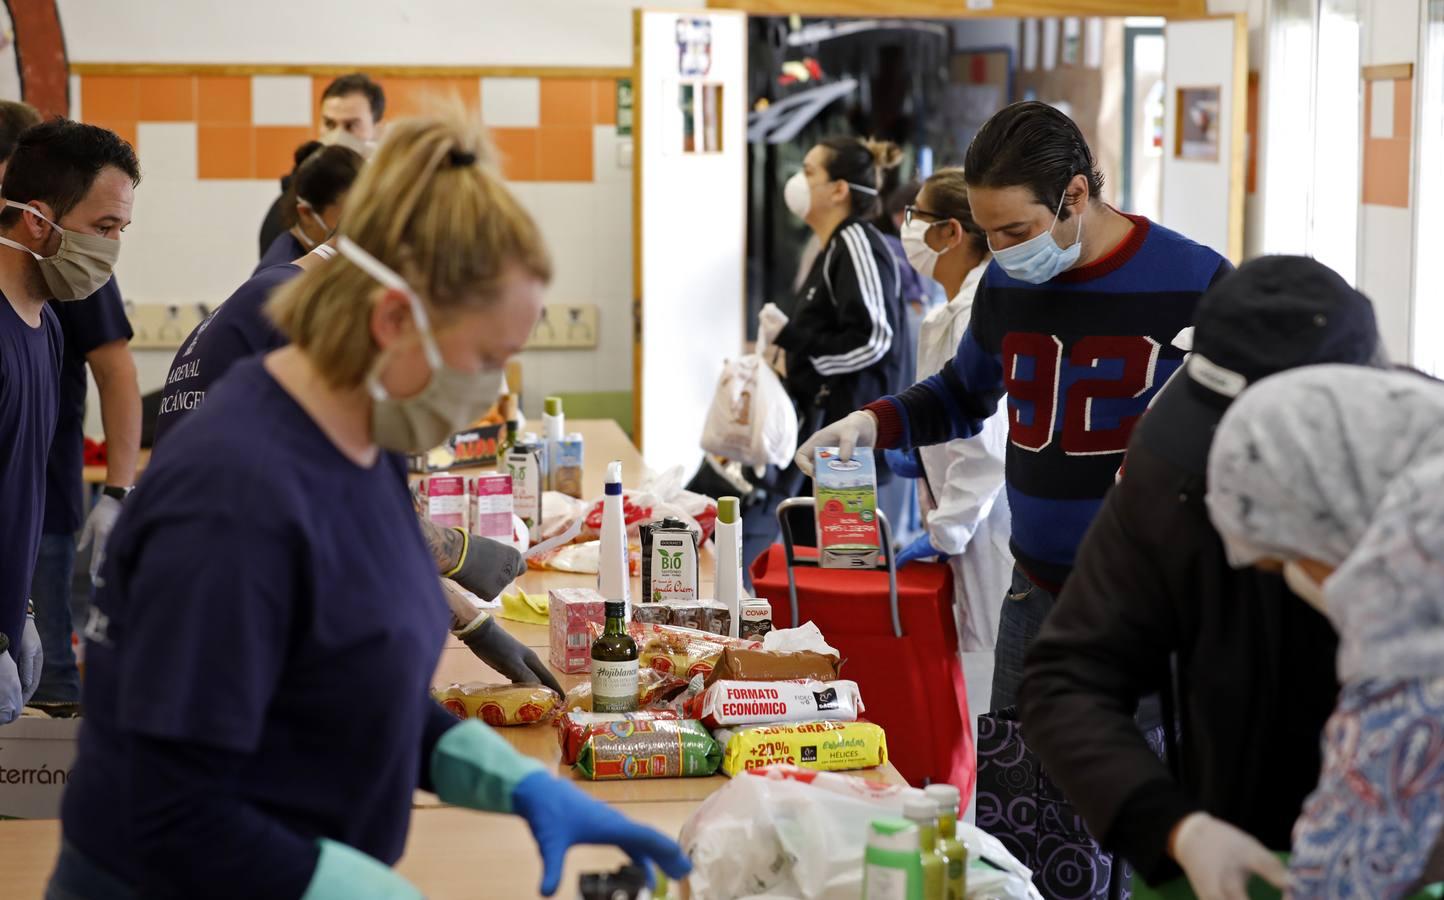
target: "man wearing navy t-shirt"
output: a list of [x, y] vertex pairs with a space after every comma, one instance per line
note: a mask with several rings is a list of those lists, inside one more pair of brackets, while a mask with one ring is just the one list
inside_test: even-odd
[[1101, 200], [1103, 181], [1083, 134], [1067, 116], [1042, 102], [1021, 102], [1006, 107], [984, 124], [967, 150], [965, 169], [973, 218], [985, 231], [994, 256], [978, 287], [969, 328], [952, 360], [942, 371], [894, 396], [882, 398], [820, 431], [798, 452], [809, 468], [813, 446], [916, 448], [976, 434], [1006, 393], [1009, 419], [1006, 483], [1013, 527], [1014, 577], [1000, 616], [991, 708], [1014, 706], [1025, 653], [1073, 566], [1075, 551], [1117, 473], [1134, 424], [1183, 357], [1171, 340], [1190, 323], [1200, 295], [1233, 267], [1217, 253], [1140, 216], [1121, 213]]
[[0, 518], [0, 634], [8, 651], [0, 654], [0, 725], [12, 720], [37, 688], [43, 659], [38, 631], [26, 607], [43, 526], [47, 462], [58, 416], [63, 340], [57, 315], [48, 308], [49, 301], [85, 301], [111, 279], [122, 229], [129, 224], [140, 167], [130, 145], [106, 129], [57, 118], [23, 131], [6, 168], [0, 193], [6, 198], [0, 216], [0, 380]]

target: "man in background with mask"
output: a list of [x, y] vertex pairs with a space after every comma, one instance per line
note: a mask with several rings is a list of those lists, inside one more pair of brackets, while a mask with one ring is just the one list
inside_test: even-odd
[[[386, 105], [384, 89], [364, 73], [351, 73], [337, 78], [330, 83], [322, 94], [320, 140], [326, 144], [342, 144], [366, 157], [379, 139]], [[273, 202], [261, 226], [259, 238], [259, 256], [263, 256], [277, 236], [286, 230], [281, 210], [290, 184], [291, 174], [281, 177], [281, 195]]]
[[[99, 569], [105, 543], [125, 497], [135, 480], [141, 431], [141, 400], [134, 361], [128, 343], [132, 335], [116, 280], [112, 278], [84, 302], [57, 302], [49, 305], [61, 324], [63, 343], [58, 415], [46, 476], [45, 511], [39, 552], [31, 585], [31, 595], [44, 656], [43, 674], [31, 703], [56, 715], [79, 709], [80, 679], [71, 639], [76, 622], [83, 624], [83, 608], [72, 617], [72, 578], [77, 551], [91, 550], [91, 576]], [[86, 493], [82, 478], [88, 365], [96, 380], [107, 451], [107, 477], [99, 500], [86, 514]], [[28, 104], [0, 100], [0, 179], [17, 146], [20, 133], [41, 121], [40, 113]]]
[[57, 118], [24, 131], [3, 175], [4, 210], [0, 214], [0, 388], [0, 560], [0, 638], [8, 652], [0, 653], [0, 725], [13, 720], [38, 687], [43, 659], [39, 634], [27, 602], [44, 522], [47, 465], [60, 403], [63, 342], [59, 321], [49, 301], [85, 301], [110, 281], [119, 250], [120, 232], [130, 223], [139, 166], [131, 145], [106, 129]]
[[943, 370], [895, 396], [882, 398], [818, 432], [798, 453], [799, 464], [810, 470], [813, 446], [836, 445], [847, 455], [857, 445], [908, 449], [975, 435], [1006, 393], [1008, 399], [1009, 442], [1005, 470], [1016, 565], [999, 621], [991, 709], [1015, 705], [1025, 653], [1070, 572], [1077, 547], [1113, 482], [1135, 422], [1183, 357], [1170, 341], [1191, 322], [1200, 295], [1233, 267], [1217, 253], [1142, 217], [1123, 214], [1102, 201], [1102, 177], [1081, 131], [1066, 115], [1041, 102], [1020, 102], [999, 111], [980, 129], [967, 151], [965, 169], [973, 218], [986, 234], [993, 257], [977, 291], [970, 326], [953, 359]]

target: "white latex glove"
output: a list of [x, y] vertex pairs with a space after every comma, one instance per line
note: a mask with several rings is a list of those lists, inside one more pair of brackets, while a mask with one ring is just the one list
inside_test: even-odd
[[20, 714], [25, 701], [16, 663], [10, 652], [0, 652], [0, 726], [6, 725], [15, 720]]
[[855, 447], [875, 447], [878, 431], [877, 420], [874, 414], [865, 410], [859, 410], [817, 431], [802, 446], [796, 454], [795, 460], [799, 468], [810, 477], [814, 470], [813, 460], [815, 447], [836, 446], [839, 450], [839, 457], [844, 461], [851, 460]]
[[39, 685], [43, 666], [43, 650], [34, 617], [27, 614], [18, 646], [12, 645], [12, 654], [15, 659], [24, 702], [28, 702], [34, 694]]
[[106, 543], [122, 508], [121, 500], [111, 496], [102, 495], [91, 511], [84, 524], [77, 547], [78, 553], [93, 544], [89, 573], [93, 582], [104, 561]]
[[1188, 816], [1176, 827], [1171, 854], [1183, 869], [1198, 900], [1248, 900], [1248, 882], [1252, 876], [1257, 876], [1280, 889], [1286, 888], [1288, 881], [1287, 867], [1277, 857], [1255, 839], [1239, 829], [1200, 811]]
[[789, 322], [789, 318], [774, 303], [768, 303], [760, 310], [758, 327], [759, 335], [759, 340], [769, 345], [774, 344], [776, 338]]

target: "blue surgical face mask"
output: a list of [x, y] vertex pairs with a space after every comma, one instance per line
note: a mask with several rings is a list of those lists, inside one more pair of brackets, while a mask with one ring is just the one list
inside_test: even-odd
[[1001, 250], [993, 249], [989, 240], [989, 246], [994, 258], [1005, 272], [1014, 279], [1033, 284], [1043, 284], [1075, 265], [1081, 255], [1081, 237], [1082, 213], [1077, 214], [1078, 223], [1074, 242], [1066, 249], [1059, 247], [1051, 234], [1057, 224], [1064, 198], [1060, 197], [1059, 205], [1053, 222], [1047, 229], [1028, 240]]

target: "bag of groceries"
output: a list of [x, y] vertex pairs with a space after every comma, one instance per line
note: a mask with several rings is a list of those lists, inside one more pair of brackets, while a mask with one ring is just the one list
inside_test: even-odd
[[705, 423], [701, 444], [705, 452], [758, 467], [773, 465], [786, 469], [797, 448], [798, 423], [795, 409], [778, 375], [765, 360], [766, 344], [759, 340], [756, 353], [725, 362]]
[[[729, 900], [760, 895], [818, 900], [839, 900], [861, 896], [864, 854], [870, 823], [876, 819], [901, 816], [905, 799], [923, 794], [918, 789], [900, 785], [883, 785], [835, 772], [817, 772], [793, 766], [779, 765], [745, 771], [704, 801], [684, 825], [679, 839], [694, 868], [688, 880], [692, 900]], [[958, 822], [958, 836], [969, 848], [966, 897], [999, 900], [1043, 900], [1031, 881], [1031, 873], [991, 836], [965, 822]]]

